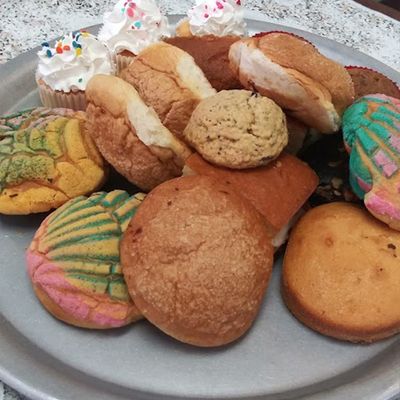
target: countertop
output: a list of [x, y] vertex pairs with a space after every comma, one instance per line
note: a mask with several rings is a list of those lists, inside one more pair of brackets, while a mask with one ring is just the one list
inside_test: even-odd
[[[366, 53], [400, 71], [400, 22], [384, 15], [366, 8], [350, 0], [243, 0], [243, 5], [249, 9], [261, 12], [273, 22], [305, 30], [330, 38]], [[113, 6], [115, 0], [23, 0], [18, 2], [2, 0], [0, 4], [0, 64], [38, 45], [42, 42], [59, 36], [65, 32], [96, 24], [101, 23], [103, 13]], [[184, 14], [193, 2], [186, 0], [160, 0], [160, 5], [164, 13]], [[0, 382], [0, 400], [18, 400], [24, 398]]]

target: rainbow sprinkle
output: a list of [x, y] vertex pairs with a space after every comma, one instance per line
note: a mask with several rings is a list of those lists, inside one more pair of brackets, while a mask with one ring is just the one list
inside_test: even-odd
[[51, 58], [52, 57], [52, 53], [51, 50], [47, 50], [46, 53], [47, 57]]

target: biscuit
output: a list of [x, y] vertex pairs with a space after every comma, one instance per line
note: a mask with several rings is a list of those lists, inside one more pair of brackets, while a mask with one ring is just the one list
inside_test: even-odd
[[181, 175], [184, 161], [191, 153], [185, 144], [176, 139], [170, 131], [162, 124], [154, 110], [146, 106], [133, 86], [117, 77], [105, 75], [97, 75], [89, 81], [86, 91], [88, 105], [87, 109], [88, 129], [98, 148], [108, 162], [122, 175], [131, 182], [143, 190], [147, 191], [167, 180]]
[[338, 339], [356, 342], [371, 342], [388, 337], [400, 332], [400, 270], [399, 265], [400, 233], [391, 229], [374, 218], [366, 211], [355, 205], [347, 203], [331, 203], [313, 209], [306, 214], [295, 227], [290, 237], [283, 263], [282, 294], [288, 308], [302, 323], [321, 333]]
[[257, 314], [271, 273], [273, 258], [273, 250], [263, 217], [243, 198], [231, 191], [228, 187], [206, 176], [187, 176], [163, 183], [149, 194], [128, 227], [121, 244], [121, 261], [129, 292], [138, 307], [147, 319], [167, 334], [181, 341], [199, 346], [219, 346], [237, 339], [248, 330]]
[[126, 325], [139, 319], [141, 315], [129, 296], [121, 271], [119, 252], [119, 243], [122, 235], [138, 206], [144, 198], [144, 194], [137, 194], [131, 197], [124, 191], [116, 190], [108, 193], [101, 192], [94, 194], [88, 198], [81, 196], [71, 200], [46, 218], [36, 233], [26, 255], [28, 270], [35, 292], [45, 308], [54, 316], [63, 321], [76, 326], [97, 329], [113, 328]]
[[285, 116], [281, 109], [272, 100], [244, 90], [233, 90], [231, 91], [222, 91], [204, 100], [196, 107], [184, 132], [185, 140], [191, 145], [207, 160], [215, 165], [238, 169], [251, 168], [265, 165], [277, 157], [288, 143], [288, 134]]
[[163, 124], [177, 137], [182, 139], [182, 134], [194, 109], [201, 100], [216, 93], [191, 55], [180, 49], [165, 42], [161, 42], [150, 46], [143, 50], [119, 76], [136, 88], [140, 96], [146, 104], [154, 109]]
[[377, 218], [386, 223], [394, 229], [400, 230], [400, 198], [399, 194], [400, 184], [400, 100], [379, 94], [362, 97], [346, 110], [343, 119], [343, 133], [345, 145], [350, 154], [349, 166], [350, 172], [350, 184], [355, 194], [362, 200], [369, 211]]
[[38, 108], [0, 118], [0, 213], [7, 214], [28, 214], [48, 211], [58, 207], [74, 197], [90, 193], [101, 187], [106, 179], [106, 168], [103, 160], [86, 129], [86, 118], [85, 113], [64, 109], [50, 109]]

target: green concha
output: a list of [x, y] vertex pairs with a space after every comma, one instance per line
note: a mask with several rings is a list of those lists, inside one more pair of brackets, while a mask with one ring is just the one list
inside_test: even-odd
[[89, 197], [82, 196], [72, 199], [49, 216], [45, 223], [45, 230], [39, 241], [39, 252], [46, 255], [47, 259], [65, 271], [65, 279], [71, 284], [87, 292], [98, 294], [107, 294], [113, 299], [125, 301], [129, 298], [128, 292], [122, 275], [119, 252], [119, 242], [130, 220], [146, 195], [140, 193], [130, 196], [127, 192], [120, 190], [115, 190], [109, 193], [103, 192], [96, 193]]

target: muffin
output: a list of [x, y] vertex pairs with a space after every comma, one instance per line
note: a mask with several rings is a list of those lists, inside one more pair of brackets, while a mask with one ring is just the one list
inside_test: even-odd
[[95, 329], [114, 328], [127, 325], [141, 318], [141, 314], [129, 296], [121, 270], [119, 248], [120, 239], [128, 224], [144, 197], [141, 193], [131, 196], [120, 189], [108, 193], [100, 192], [88, 197], [81, 196], [71, 200], [55, 211], [44, 220], [37, 231], [26, 253], [27, 268], [35, 293], [45, 308], [55, 317], [65, 322], [76, 326]]
[[215, 95], [201, 101], [194, 111], [184, 132], [184, 138], [192, 146], [208, 161], [216, 165], [229, 168], [242, 169], [262, 166], [277, 158], [289, 141], [285, 115], [277, 104], [269, 99], [245, 90], [233, 90], [231, 91], [221, 91]]
[[295, 317], [309, 327], [323, 334], [342, 340], [354, 342], [373, 342], [400, 333], [400, 271], [399, 264], [400, 234], [374, 218], [364, 209], [348, 203], [331, 203], [312, 209], [298, 223], [291, 234], [283, 262], [282, 283], [282, 294], [286, 304]]
[[86, 128], [86, 113], [65, 109], [47, 109], [39, 108], [11, 115], [0, 119], [0, 213], [7, 214], [27, 214], [45, 212], [62, 205], [74, 197], [91, 193], [101, 187], [107, 178], [107, 169], [102, 157], [93, 142]]
[[237, 339], [249, 329], [257, 314], [272, 272], [273, 250], [263, 218], [246, 200], [225, 185], [205, 176], [187, 176], [166, 182], [159, 186], [148, 195], [131, 221], [121, 241], [121, 259], [123, 273], [130, 293], [136, 305], [150, 322], [169, 335], [176, 339], [193, 345], [207, 347], [224, 345]]
[[185, 37], [196, 36], [212, 35], [221, 37], [230, 35], [239, 36], [244, 36], [246, 33], [246, 24], [244, 20], [244, 12], [240, 0], [196, 0], [195, 6], [188, 11], [188, 17], [179, 22], [176, 29], [176, 35]]
[[36, 81], [38, 85], [40, 98], [44, 106], [53, 108], [62, 107], [69, 108], [75, 110], [86, 110], [86, 105], [85, 90], [87, 83], [91, 77], [97, 74], [114, 74], [114, 66], [111, 60], [110, 54], [106, 46], [96, 39], [96, 37], [85, 31], [70, 33], [64, 36], [55, 43], [55, 47], [51, 47], [47, 42], [42, 44], [42, 48], [38, 53], [39, 61], [36, 73]]
[[104, 14], [103, 25], [99, 31], [98, 38], [105, 43], [112, 53], [117, 65], [117, 73], [120, 73], [132, 60], [142, 50], [151, 44], [159, 41], [166, 37], [170, 36], [170, 30], [167, 18], [162, 15], [154, 0], [120, 0], [115, 5], [112, 11]]

